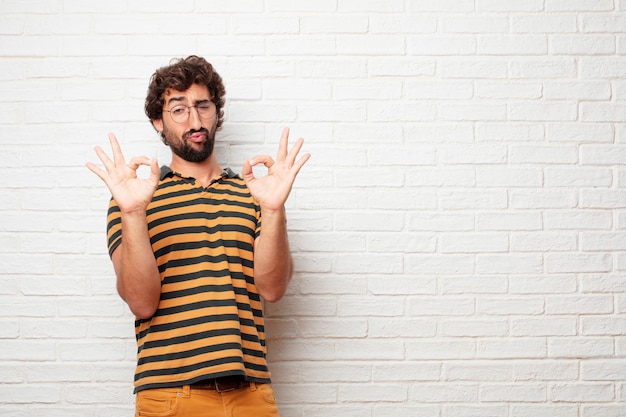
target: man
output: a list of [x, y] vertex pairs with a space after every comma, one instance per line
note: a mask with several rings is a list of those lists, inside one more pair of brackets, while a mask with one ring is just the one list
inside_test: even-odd
[[[105, 169], [90, 162], [86, 166], [104, 181], [112, 194], [107, 221], [108, 247], [116, 275], [118, 292], [136, 316], [135, 321], [138, 356], [135, 378], [136, 416], [278, 416], [266, 360], [266, 350], [261, 298], [272, 303], [284, 295], [292, 273], [292, 261], [288, 244], [284, 206], [298, 172], [311, 155], [305, 154], [296, 160], [303, 143], [302, 138], [288, 151], [288, 129], [283, 130], [276, 160], [268, 156], [257, 156], [244, 163], [241, 177], [219, 165], [213, 152], [216, 132], [222, 125], [225, 89], [221, 78], [208, 61], [196, 56], [191, 56], [158, 70], [152, 76], [145, 105], [145, 113], [172, 153], [171, 165], [159, 168], [157, 162], [146, 157], [134, 157], [127, 164], [114, 134], [109, 135], [113, 159], [98, 147], [94, 148]], [[256, 179], [251, 168], [260, 164], [268, 168], [268, 175]], [[149, 178], [138, 178], [137, 171], [140, 166], [149, 166]]]

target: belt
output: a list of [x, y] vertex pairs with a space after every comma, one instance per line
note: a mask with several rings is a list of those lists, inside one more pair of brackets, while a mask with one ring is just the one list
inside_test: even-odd
[[241, 376], [224, 376], [226, 377], [215, 378], [202, 380], [197, 382], [190, 385], [192, 389], [214, 390], [218, 392], [227, 392], [232, 391], [248, 386], [248, 382]]

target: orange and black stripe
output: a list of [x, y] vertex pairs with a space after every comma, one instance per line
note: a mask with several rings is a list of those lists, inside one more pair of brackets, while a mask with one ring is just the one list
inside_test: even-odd
[[[147, 210], [148, 227], [151, 243], [161, 277], [161, 296], [157, 311], [152, 318], [135, 321], [138, 357], [135, 379], [135, 391], [152, 388], [186, 385], [202, 379], [230, 375], [244, 375], [248, 380], [263, 383], [270, 382], [270, 373], [267, 367], [265, 338], [261, 299], [254, 283], [253, 249], [255, 238], [260, 234], [261, 216], [260, 209], [243, 180], [228, 169], [208, 187], [197, 186], [193, 178], [185, 178], [163, 166], [159, 185]], [[107, 229], [109, 253], [112, 254], [122, 241], [120, 209], [112, 199], [108, 213]]]

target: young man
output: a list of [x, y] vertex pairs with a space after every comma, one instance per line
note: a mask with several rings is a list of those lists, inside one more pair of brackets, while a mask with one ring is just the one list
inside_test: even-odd
[[[172, 153], [171, 165], [159, 168], [156, 160], [136, 156], [127, 163], [114, 135], [109, 134], [113, 160], [98, 146], [96, 152], [105, 169], [90, 163], [86, 166], [104, 181], [112, 194], [107, 221], [108, 247], [116, 275], [118, 292], [136, 316], [135, 321], [138, 356], [135, 376], [136, 416], [279, 416], [267, 366], [262, 301], [274, 302], [283, 297], [292, 274], [292, 261], [288, 244], [284, 206], [298, 172], [311, 155], [305, 154], [296, 160], [303, 143], [301, 138], [288, 150], [288, 129], [283, 130], [276, 161], [269, 156], [258, 156], [244, 162], [241, 177], [219, 165], [213, 152], [216, 132], [222, 125], [225, 89], [221, 78], [207, 61], [197, 56], [191, 56], [158, 70], [152, 76], [145, 105], [145, 113]], [[251, 168], [260, 163], [268, 168], [268, 176], [256, 179]], [[149, 178], [137, 178], [137, 168], [144, 165], [150, 168]]]

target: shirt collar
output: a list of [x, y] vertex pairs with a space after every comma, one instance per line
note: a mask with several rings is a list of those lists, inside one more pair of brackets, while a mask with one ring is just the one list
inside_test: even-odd
[[[168, 166], [161, 166], [160, 179], [163, 180], [168, 177], [171, 177], [175, 175], [182, 177], [184, 177], [180, 174], [175, 172]], [[223, 178], [240, 178], [238, 174], [234, 172], [231, 168], [227, 167], [222, 171], [221, 176]]]

